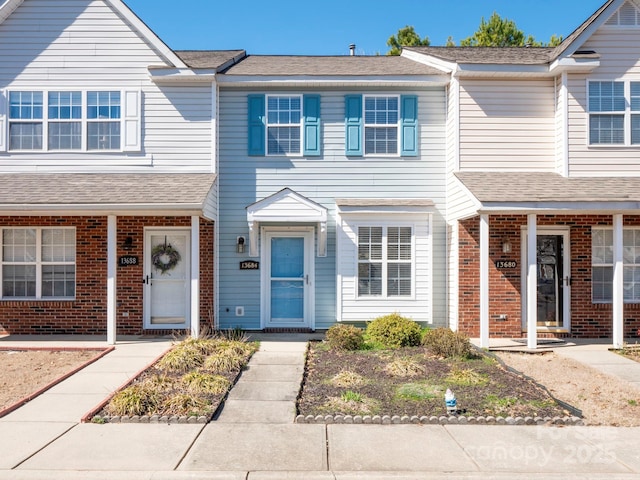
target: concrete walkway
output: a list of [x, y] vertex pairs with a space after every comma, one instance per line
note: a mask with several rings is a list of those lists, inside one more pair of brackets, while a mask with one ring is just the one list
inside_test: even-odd
[[[177, 480], [240, 479], [258, 480], [315, 479], [320, 480], [457, 478], [472, 479], [635, 479], [640, 477], [640, 428], [452, 425], [324, 425], [293, 424], [294, 406], [304, 361], [305, 341], [296, 337], [271, 336], [262, 339], [261, 347], [240, 379], [218, 419], [206, 425], [188, 424], [80, 424], [79, 419], [101, 399], [169, 347], [169, 342], [119, 343], [113, 352], [63, 382], [49, 392], [0, 420], [0, 480]], [[612, 361], [603, 355], [600, 364], [607, 365]]]

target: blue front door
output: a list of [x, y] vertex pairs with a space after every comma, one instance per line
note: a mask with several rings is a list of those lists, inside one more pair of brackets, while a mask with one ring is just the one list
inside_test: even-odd
[[311, 283], [310, 266], [310, 251], [313, 238], [312, 232], [306, 231], [279, 232], [274, 231], [266, 233], [266, 254], [268, 277], [265, 283], [265, 296], [266, 318], [265, 327], [278, 328], [278, 327], [305, 328], [310, 326], [310, 287]]

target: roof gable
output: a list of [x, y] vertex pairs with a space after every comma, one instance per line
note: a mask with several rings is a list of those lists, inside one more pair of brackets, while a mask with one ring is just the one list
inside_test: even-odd
[[[169, 64], [179, 68], [186, 68], [185, 63], [145, 24], [122, 0], [101, 0], [105, 3], [111, 6], [131, 27], [137, 31], [139, 35], [147, 41], [165, 60]], [[0, 25], [23, 4], [26, 0], [7, 0], [0, 8]]]

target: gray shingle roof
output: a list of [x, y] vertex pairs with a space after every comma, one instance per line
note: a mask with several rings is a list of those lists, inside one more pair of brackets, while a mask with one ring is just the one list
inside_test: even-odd
[[245, 55], [245, 50], [239, 50], [208, 51], [200, 50], [183, 50], [181, 51], [175, 51], [176, 54], [188, 67], [196, 69], [217, 69], [223, 66], [227, 63]]
[[203, 205], [216, 177], [214, 174], [69, 174], [28, 173], [26, 174], [0, 174], [0, 206], [23, 205], [84, 205], [91, 204], [114, 205], [166, 205], [170, 207], [178, 207], [182, 205]]
[[567, 178], [555, 173], [534, 173], [528, 172], [520, 173], [498, 172], [460, 172], [455, 175], [475, 197], [482, 203], [499, 203], [556, 202], [635, 202], [640, 201], [640, 177], [603, 177]]
[[442, 72], [431, 67], [423, 65], [400, 56], [290, 56], [250, 55], [223, 72], [227, 75], [297, 76], [358, 76], [362, 75], [379, 76], [410, 75], [441, 75]]
[[556, 48], [538, 47], [437, 47], [406, 47], [407, 50], [412, 51], [442, 59], [443, 60], [455, 63], [488, 64], [509, 64], [532, 65], [543, 65], [551, 62]]

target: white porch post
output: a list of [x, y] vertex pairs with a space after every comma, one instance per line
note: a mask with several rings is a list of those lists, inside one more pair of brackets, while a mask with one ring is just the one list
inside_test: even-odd
[[623, 292], [624, 288], [623, 261], [623, 214], [615, 214], [613, 217], [613, 260], [614, 264], [613, 271], [613, 316], [612, 320], [613, 324], [613, 328], [612, 339], [614, 348], [622, 348], [624, 341], [624, 297]]
[[480, 217], [480, 270], [479, 274], [480, 288], [480, 344], [481, 348], [489, 348], [489, 216], [483, 213]]
[[114, 215], [109, 215], [107, 219], [107, 311], [107, 343], [113, 346], [116, 342], [116, 283], [117, 261], [117, 217]]
[[191, 289], [190, 287], [191, 294], [191, 333], [192, 337], [197, 338], [200, 332], [200, 283], [199, 279], [200, 275], [200, 257], [199, 216], [191, 216]]
[[537, 218], [536, 214], [528, 214], [527, 219], [528, 234], [527, 243], [527, 337], [527, 347], [530, 349], [537, 349]]

